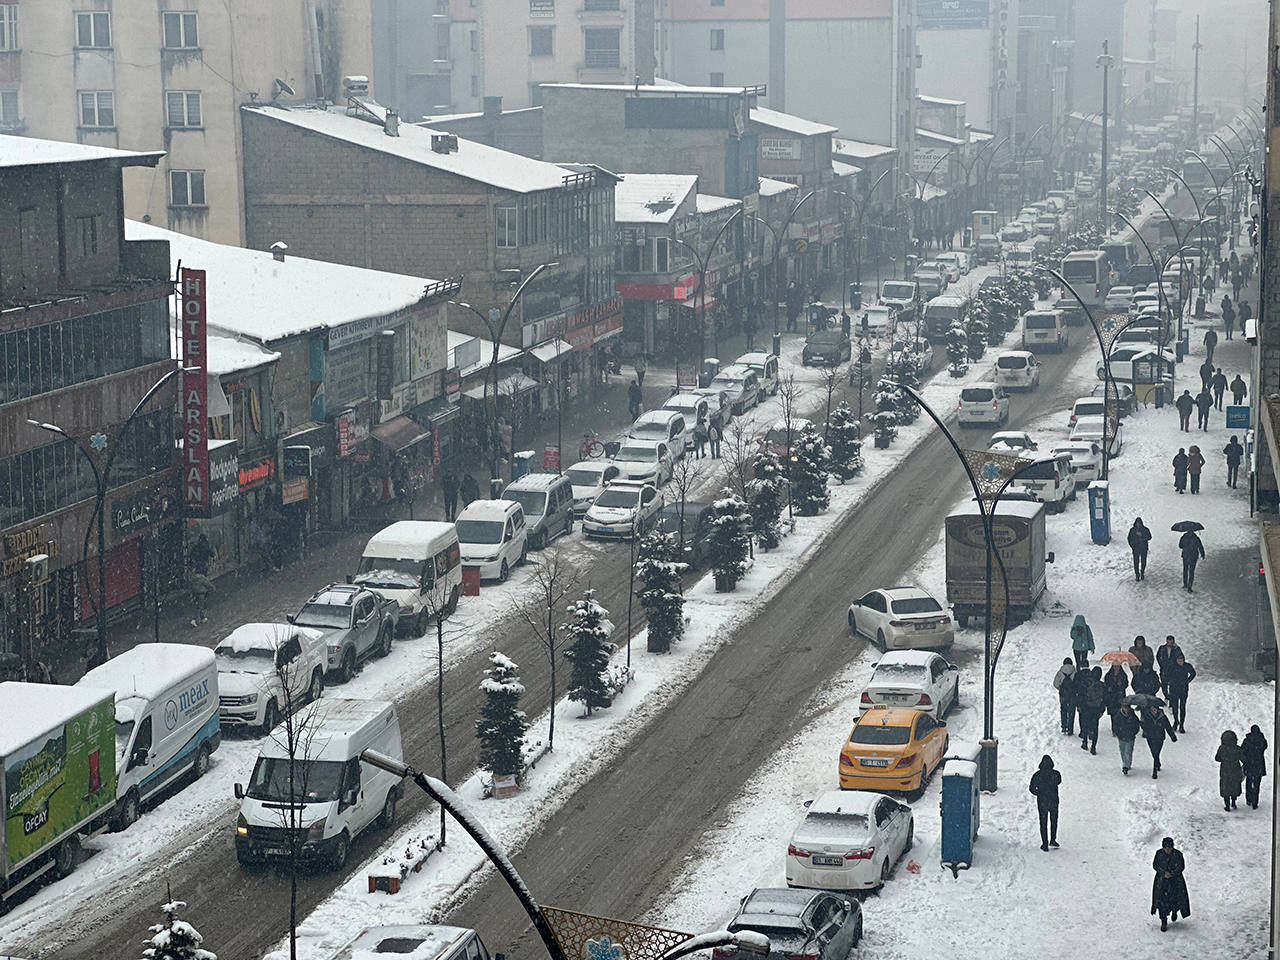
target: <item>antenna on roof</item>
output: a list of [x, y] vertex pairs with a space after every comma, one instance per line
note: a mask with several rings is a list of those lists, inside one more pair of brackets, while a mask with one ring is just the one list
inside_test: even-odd
[[637, 75], [634, 79], [635, 88], [634, 92], [638, 93], [639, 87], [641, 83], [641, 78]]

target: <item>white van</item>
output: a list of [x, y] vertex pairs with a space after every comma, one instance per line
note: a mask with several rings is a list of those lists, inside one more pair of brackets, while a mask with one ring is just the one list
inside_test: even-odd
[[456, 608], [461, 591], [461, 559], [458, 533], [454, 524], [440, 521], [397, 521], [371, 536], [365, 548], [353, 582], [373, 590], [400, 605], [398, 631], [413, 636], [423, 636], [433, 612], [442, 610], [448, 617]]
[[1067, 501], [1076, 499], [1076, 481], [1072, 471], [1071, 457], [1066, 452], [1038, 459], [1035, 463], [1016, 474], [1010, 483], [1010, 490], [1029, 494], [1034, 500], [1044, 503], [1047, 511], [1060, 513], [1066, 510]]
[[755, 351], [743, 355], [735, 361], [735, 365], [745, 367], [756, 372], [759, 382], [760, 394], [776, 395], [780, 386], [779, 357], [764, 351]]
[[[236, 856], [242, 864], [291, 855], [291, 838], [297, 841], [300, 858], [326, 861], [334, 869], [340, 869], [346, 862], [352, 840], [376, 820], [384, 829], [394, 825], [396, 807], [403, 788], [401, 778], [361, 761], [361, 752], [369, 748], [398, 761], [403, 761], [401, 735], [395, 705], [389, 701], [324, 698], [298, 716], [304, 735], [295, 735], [294, 755], [291, 759], [284, 727], [278, 729], [263, 743], [248, 785], [234, 784], [235, 797], [242, 802], [235, 829]], [[290, 838], [290, 817], [297, 836]]]
[[1068, 347], [1069, 341], [1063, 312], [1059, 310], [1032, 310], [1023, 315], [1022, 345], [1024, 350], [1048, 348], [1060, 353]]
[[475, 500], [458, 514], [456, 524], [462, 561], [466, 565], [479, 567], [481, 580], [507, 581], [511, 567], [525, 563], [527, 556], [528, 529], [521, 504], [513, 500]]
[[144, 801], [188, 774], [197, 780], [209, 770], [211, 754], [221, 745], [218, 674], [213, 650], [199, 646], [169, 643], [146, 643], [125, 652], [86, 673], [75, 686], [114, 691], [118, 777], [116, 829], [121, 831], [137, 820]]
[[1034, 266], [1034, 255], [1031, 250], [1017, 249], [1013, 249], [1008, 251], [1005, 255], [1005, 262], [1009, 268], [1017, 270], [1031, 270]]
[[389, 954], [402, 956], [406, 960], [490, 960], [490, 955], [477, 933], [473, 929], [439, 925], [387, 925], [367, 928], [336, 952], [328, 956], [325, 960], [359, 960]]

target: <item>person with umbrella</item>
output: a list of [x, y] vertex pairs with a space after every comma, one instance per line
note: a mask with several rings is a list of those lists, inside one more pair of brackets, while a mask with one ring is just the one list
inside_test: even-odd
[[1261, 780], [1266, 772], [1265, 753], [1268, 747], [1268, 742], [1257, 724], [1253, 724], [1246, 735], [1241, 746], [1242, 766], [1245, 782], [1246, 803], [1255, 810], [1258, 808]]
[[1040, 762], [1038, 771], [1030, 778], [1029, 792], [1036, 797], [1043, 851], [1048, 851], [1050, 846], [1059, 847], [1056, 837], [1059, 807], [1059, 787], [1062, 780], [1061, 773], [1055, 769], [1051, 757], [1045, 754]]
[[1185, 715], [1190, 681], [1194, 680], [1196, 672], [1193, 666], [1186, 661], [1180, 651], [1168, 670], [1166, 689], [1173, 715], [1173, 723], [1179, 733], [1185, 733]]
[[1175, 923], [1180, 913], [1184, 919], [1190, 916], [1189, 896], [1184, 876], [1185, 860], [1182, 853], [1176, 849], [1173, 838], [1165, 837], [1153, 860], [1154, 878], [1152, 896], [1151, 915], [1160, 915], [1162, 932], [1167, 931], [1170, 914]]
[[1140, 720], [1134, 709], [1125, 699], [1111, 718], [1112, 730], [1118, 742], [1119, 751], [1122, 762], [1122, 773], [1127, 776], [1133, 764], [1133, 752], [1136, 739], [1141, 727]]
[[1196, 496], [1200, 491], [1201, 476], [1206, 460], [1197, 445], [1191, 445], [1188, 450], [1187, 459], [1187, 468], [1190, 479], [1190, 492]]
[[1169, 669], [1175, 662], [1177, 658], [1183, 655], [1182, 651], [1173, 635], [1167, 635], [1165, 644], [1158, 648], [1155, 655], [1162, 688], [1167, 698], [1168, 694], [1167, 677]]
[[1237, 736], [1231, 729], [1222, 733], [1219, 747], [1215, 755], [1215, 761], [1219, 763], [1219, 780], [1220, 794], [1223, 799], [1225, 811], [1236, 810], [1236, 803], [1240, 794], [1243, 777], [1241, 749], [1237, 742]]
[[1089, 655], [1095, 648], [1093, 635], [1083, 615], [1077, 615], [1070, 630], [1070, 635], [1072, 642], [1072, 648], [1077, 668], [1082, 669], [1088, 667]]
[[1182, 495], [1185, 491], [1187, 479], [1188, 462], [1188, 458], [1184, 448], [1179, 448], [1178, 452], [1172, 460], [1172, 465], [1174, 473], [1174, 486], [1177, 493]]
[[1151, 696], [1142, 715], [1141, 725], [1142, 732], [1152, 756], [1153, 764], [1152, 779], [1158, 779], [1158, 773], [1161, 768], [1160, 757], [1166, 737], [1177, 743], [1177, 736], [1160, 706], [1162, 702]]
[[1060, 716], [1062, 732], [1067, 735], [1074, 735], [1074, 720], [1077, 703], [1075, 693], [1074, 676], [1076, 672], [1076, 668], [1071, 657], [1065, 657], [1053, 680], [1053, 686], [1058, 692], [1060, 703]]
[[1189, 592], [1193, 592], [1195, 569], [1200, 559], [1204, 558], [1205, 552], [1203, 544], [1196, 532], [1203, 529], [1203, 525], [1193, 521], [1181, 521], [1173, 525], [1171, 529], [1177, 532], [1184, 532], [1179, 541], [1179, 548], [1182, 554], [1183, 562], [1183, 580], [1184, 588]]
[[1131, 549], [1136, 582], [1145, 579], [1145, 570], [1151, 534], [1150, 529], [1145, 526], [1141, 517], [1136, 517], [1128, 533], [1128, 543]]

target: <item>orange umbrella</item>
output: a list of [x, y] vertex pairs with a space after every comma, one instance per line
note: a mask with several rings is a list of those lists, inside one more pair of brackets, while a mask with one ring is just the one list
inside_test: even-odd
[[1139, 663], [1139, 659], [1133, 654], [1127, 651], [1120, 649], [1105, 653], [1101, 658], [1102, 662], [1109, 663], [1116, 663], [1129, 666]]

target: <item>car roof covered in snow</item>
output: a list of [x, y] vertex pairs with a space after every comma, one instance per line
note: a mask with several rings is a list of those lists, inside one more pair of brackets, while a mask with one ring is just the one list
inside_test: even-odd
[[409, 960], [434, 960], [472, 931], [466, 928], [441, 925], [390, 925], [367, 928], [328, 960], [378, 960], [390, 954]]
[[767, 923], [769, 918], [778, 916], [799, 917], [818, 892], [813, 890], [784, 888], [758, 888], [750, 894], [735, 920], [738, 923], [750, 923], [752, 917], [757, 917]]
[[449, 536], [456, 540], [456, 528], [453, 522], [402, 520], [388, 526], [371, 536], [362, 555], [369, 556], [416, 558], [423, 556], [423, 550], [440, 537]]
[[808, 809], [808, 813], [830, 813], [866, 816], [882, 798], [881, 794], [870, 792], [846, 790], [832, 790], [822, 794], [811, 803]]
[[0, 758], [7, 757], [43, 735], [48, 735], [61, 730], [63, 723], [110, 698], [111, 690], [18, 682], [2, 682], [0, 686], [0, 702], [3, 706], [4, 723], [0, 725]]
[[921, 650], [895, 650], [884, 653], [877, 663], [876, 667], [895, 664], [926, 667], [931, 664], [937, 655], [933, 652]]
[[513, 509], [522, 510], [521, 506], [517, 501], [501, 499], [493, 500], [476, 500], [464, 507], [459, 515], [458, 519], [487, 520], [504, 520]]
[[323, 636], [321, 631], [310, 628], [278, 623], [248, 623], [240, 626], [218, 643], [216, 649], [228, 648], [236, 652], [244, 652], [255, 649], [268, 650], [275, 650], [295, 635], [301, 634], [315, 640]]
[[118, 698], [135, 697], [148, 700], [156, 698], [171, 689], [174, 684], [214, 665], [213, 650], [192, 644], [164, 643], [146, 643], [122, 653], [86, 673], [75, 685], [86, 688], [115, 690]]
[[[1033, 518], [1044, 511], [1044, 504], [1036, 501], [1028, 501], [1008, 500], [1001, 498], [996, 505], [995, 516], [1001, 516], [1028, 519]], [[977, 516], [981, 515], [980, 506], [976, 501], [970, 500], [958, 506], [950, 516]]]

